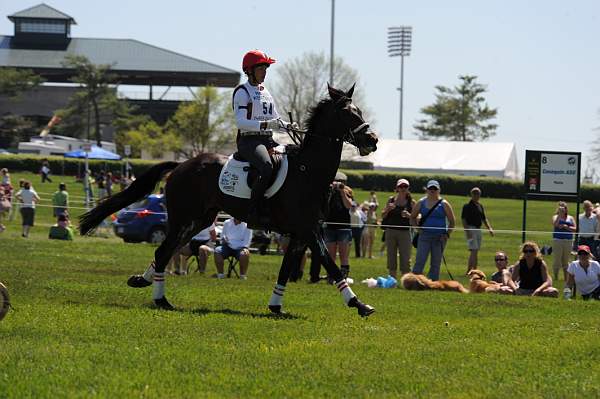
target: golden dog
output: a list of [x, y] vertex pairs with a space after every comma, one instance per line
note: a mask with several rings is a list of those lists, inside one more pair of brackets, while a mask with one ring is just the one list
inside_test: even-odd
[[477, 269], [473, 269], [467, 274], [470, 279], [470, 292], [475, 293], [512, 293], [512, 289], [508, 287], [493, 281], [487, 282], [485, 273]]
[[401, 277], [401, 283], [404, 288], [408, 290], [429, 290], [454, 291], [464, 293], [468, 293], [468, 290], [463, 287], [459, 282], [450, 280], [450, 281], [445, 280], [435, 281], [429, 279], [423, 275], [419, 274], [407, 273]]

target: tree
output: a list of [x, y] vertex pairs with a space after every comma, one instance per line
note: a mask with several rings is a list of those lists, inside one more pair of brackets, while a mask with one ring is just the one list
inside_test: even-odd
[[166, 151], [178, 151], [182, 145], [181, 139], [172, 132], [167, 132], [164, 127], [151, 120], [147, 120], [146, 122], [119, 133], [117, 141], [118, 146], [122, 146], [126, 144], [131, 145], [131, 157], [140, 157], [142, 149], [148, 150], [153, 157], [160, 157]]
[[118, 118], [127, 118], [131, 116], [131, 108], [124, 100], [120, 100], [117, 96], [115, 88], [110, 86], [116, 82], [116, 77], [110, 73], [111, 65], [93, 65], [86, 57], [78, 55], [67, 55], [62, 66], [75, 69], [75, 75], [71, 80], [76, 83], [80, 84], [81, 90], [77, 91], [70, 99], [67, 108], [63, 109], [58, 112], [62, 119], [60, 130], [66, 134], [81, 136], [85, 130], [89, 132], [91, 122], [94, 128], [93, 136], [100, 148], [101, 144], [101, 124], [107, 124]]
[[29, 70], [19, 70], [12, 68], [0, 68], [0, 95], [12, 98], [18, 98], [20, 94], [36, 87], [44, 81], [40, 76], [35, 74]]
[[[273, 93], [276, 100], [278, 111], [284, 119], [288, 119], [287, 112], [292, 112], [293, 120], [299, 123], [305, 119], [310, 108], [316, 105], [318, 101], [327, 95], [327, 85], [329, 78], [330, 63], [329, 58], [323, 53], [309, 52], [275, 67], [275, 82], [273, 86]], [[334, 62], [335, 79], [334, 87], [346, 90], [359, 80], [357, 71], [345, 64], [341, 57], [335, 57]], [[361, 110], [365, 119], [370, 120], [368, 116], [370, 112], [364, 104], [364, 93], [358, 84], [353, 96], [353, 101]]]
[[0, 117], [0, 148], [17, 148], [19, 141], [24, 141], [33, 135], [39, 133], [37, 126], [32, 120], [25, 117], [11, 114], [6, 114]]
[[225, 144], [233, 142], [235, 137], [233, 133], [235, 129], [233, 123], [233, 113], [231, 107], [230, 93], [221, 94], [213, 87], [208, 86], [198, 89], [195, 100], [188, 102], [182, 102], [175, 113], [166, 124], [167, 133], [178, 137], [180, 146], [177, 151], [189, 158], [207, 151], [219, 151]]
[[461, 83], [453, 88], [441, 86], [436, 86], [437, 93], [435, 103], [420, 110], [427, 117], [418, 121], [414, 126], [420, 139], [438, 139], [443, 138], [456, 141], [471, 141], [486, 140], [495, 135], [497, 125], [487, 121], [496, 117], [498, 108], [493, 109], [488, 107], [482, 94], [487, 91], [487, 87], [476, 82], [477, 76], [459, 76]]

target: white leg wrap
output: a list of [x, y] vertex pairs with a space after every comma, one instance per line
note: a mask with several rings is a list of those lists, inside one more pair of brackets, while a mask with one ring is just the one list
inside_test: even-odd
[[164, 271], [163, 273], [154, 272], [153, 279], [153, 299], [159, 299], [163, 297], [164, 297], [164, 293], [165, 289], [164, 285], [165, 283], [165, 275]]
[[283, 297], [285, 290], [286, 287], [278, 284], [277, 283], [274, 287], [271, 297], [269, 301], [269, 306], [281, 306], [283, 302]]
[[342, 279], [342, 280], [336, 283], [336, 285], [342, 296], [346, 304], [348, 304], [350, 300], [356, 296], [351, 289], [346, 281], [346, 279]]
[[155, 269], [155, 263], [153, 260], [145, 271], [142, 276], [146, 281], [151, 282], [153, 281], [153, 277]]

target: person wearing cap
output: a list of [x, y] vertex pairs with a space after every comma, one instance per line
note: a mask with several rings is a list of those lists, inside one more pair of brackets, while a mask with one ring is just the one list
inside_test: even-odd
[[[455, 226], [455, 217], [451, 204], [440, 196], [440, 185], [438, 181], [434, 180], [428, 180], [426, 187], [426, 196], [420, 199], [416, 204], [411, 213], [410, 221], [412, 226], [419, 229], [419, 233], [417, 251], [415, 262], [412, 272], [416, 274], [423, 274], [427, 259], [431, 254], [430, 270], [429, 268], [428, 278], [435, 281], [439, 279], [440, 269], [444, 248], [447, 241], [450, 237], [451, 232]], [[419, 222], [421, 218], [425, 218], [424, 223]]]
[[494, 232], [486, 216], [483, 205], [480, 203], [481, 189], [477, 187], [473, 187], [470, 192], [471, 200], [463, 206], [461, 216], [462, 221], [467, 241], [467, 247], [470, 253], [468, 261], [467, 275], [470, 270], [477, 268], [478, 264], [478, 253], [481, 247], [482, 239], [481, 225], [484, 224], [493, 238]]
[[248, 81], [234, 88], [233, 97], [233, 110], [238, 131], [236, 140], [239, 154], [259, 171], [259, 177], [252, 186], [247, 222], [253, 227], [266, 227], [269, 223], [269, 210], [265, 208], [264, 194], [267, 188], [273, 171], [273, 167], [269, 152], [278, 145], [272, 138], [273, 131], [297, 129], [297, 125], [282, 120], [277, 111], [273, 97], [264, 85], [267, 68], [277, 61], [259, 50], [253, 50], [246, 53], [243, 58], [242, 65], [243, 72], [247, 75]]
[[572, 291], [574, 286], [578, 289], [584, 300], [592, 298], [596, 300], [600, 300], [600, 264], [596, 261], [592, 259], [592, 254], [588, 245], [579, 245], [577, 248], [577, 260], [570, 263], [567, 269], [567, 277], [564, 292], [565, 299], [570, 299], [572, 295]]
[[407, 179], [401, 178], [396, 183], [396, 195], [390, 197], [387, 202], [382, 214], [382, 224], [385, 231], [385, 241], [387, 252], [387, 267], [390, 275], [397, 278], [398, 261], [398, 257], [400, 262], [400, 270], [402, 274], [410, 273], [410, 259], [412, 252], [412, 241], [410, 231], [410, 216], [415, 204], [410, 192], [410, 184]]
[[345, 279], [348, 275], [350, 270], [349, 257], [350, 244], [352, 237], [350, 222], [350, 211], [352, 204], [352, 192], [351, 188], [345, 185], [347, 178], [345, 174], [338, 172], [332, 185], [332, 192], [328, 204], [328, 213], [325, 220], [327, 221], [324, 228], [324, 239], [331, 258], [335, 261], [338, 253], [340, 258], [340, 268]]

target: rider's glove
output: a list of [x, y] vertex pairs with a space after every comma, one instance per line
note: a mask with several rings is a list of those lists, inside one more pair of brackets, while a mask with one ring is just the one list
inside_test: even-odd
[[269, 130], [278, 131], [283, 127], [283, 122], [280, 120], [282, 119], [274, 119], [266, 121], [266, 126], [265, 130]]
[[295, 122], [291, 123], [287, 122], [283, 122], [284, 126], [284, 129], [288, 131], [291, 130], [299, 130], [299, 125]]

